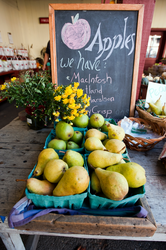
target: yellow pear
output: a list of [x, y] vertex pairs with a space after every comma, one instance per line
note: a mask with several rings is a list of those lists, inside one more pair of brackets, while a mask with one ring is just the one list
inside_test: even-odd
[[43, 195], [52, 195], [52, 193], [55, 187], [55, 185], [46, 180], [41, 180], [34, 178], [31, 178], [27, 179], [27, 184], [26, 186], [29, 191], [36, 194]]
[[121, 153], [123, 154], [125, 152], [126, 148], [126, 146], [124, 142], [120, 140], [116, 139], [110, 139], [106, 142], [105, 146], [108, 151], [109, 149], [109, 152], [116, 153]]
[[95, 137], [90, 137], [86, 139], [84, 144], [84, 148], [85, 146], [86, 150], [91, 151], [98, 150], [96, 149], [102, 150], [106, 149], [105, 148], [100, 139], [99, 139]]
[[145, 184], [146, 182], [145, 169], [140, 165], [134, 162], [128, 162], [126, 163], [118, 164], [113, 166], [109, 166], [106, 170], [111, 171], [115, 171], [121, 173], [123, 175], [124, 175], [128, 182], [129, 187], [133, 188], [137, 188]]
[[49, 182], [54, 183], [58, 183], [61, 178], [68, 168], [68, 167], [67, 163], [60, 159], [53, 159], [49, 161], [48, 162], [45, 167], [44, 170], [44, 176]]
[[64, 155], [63, 157], [63, 161], [65, 161], [68, 165], [69, 168], [73, 166], [83, 166], [84, 164], [84, 159], [82, 155], [78, 152], [73, 150], [67, 150]]
[[102, 192], [101, 191], [100, 181], [99, 180], [94, 170], [91, 175], [91, 180], [90, 184], [91, 188], [93, 191], [94, 193], [95, 191], [95, 194]]
[[120, 162], [121, 161], [123, 157], [122, 158], [122, 154], [113, 153], [106, 151], [98, 150], [94, 150], [96, 151], [92, 151], [89, 155], [87, 161], [89, 165], [95, 168], [105, 168], [111, 165], [113, 165]]
[[108, 127], [108, 138], [111, 139], [117, 139], [122, 141], [123, 140], [125, 136], [125, 132], [123, 128], [119, 126], [113, 124], [109, 124]]
[[164, 105], [162, 107], [162, 115], [165, 116], [166, 116], [166, 103], [164, 103]]
[[155, 105], [162, 111], [162, 105], [161, 98], [161, 94], [160, 96], [154, 104]]
[[66, 171], [61, 179], [53, 191], [53, 195], [56, 196], [66, 196], [70, 195], [79, 194], [85, 191], [88, 187], [90, 179], [87, 171], [84, 167], [78, 166], [73, 166]]
[[106, 197], [112, 200], [119, 201], [123, 199], [127, 194], [129, 190], [128, 182], [127, 181], [125, 177], [121, 174], [117, 172], [110, 171], [104, 170], [100, 168], [95, 169], [95, 171], [96, 174], [99, 179], [102, 191]]
[[159, 109], [161, 108], [152, 103], [148, 103], [151, 110], [151, 111], [157, 115], [161, 115], [162, 111], [162, 109]]
[[107, 137], [108, 136], [104, 133], [94, 128], [87, 130], [86, 134], [85, 135], [85, 139], [89, 138], [90, 137], [95, 137], [101, 140], [105, 140]]
[[44, 169], [48, 161], [52, 159], [59, 159], [59, 157], [55, 150], [51, 148], [45, 148], [47, 149], [43, 149], [38, 156], [38, 161], [34, 171], [34, 176], [38, 176], [42, 174], [43, 174]]

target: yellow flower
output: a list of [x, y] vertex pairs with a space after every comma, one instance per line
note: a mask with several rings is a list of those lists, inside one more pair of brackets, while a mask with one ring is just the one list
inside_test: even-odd
[[84, 115], [88, 114], [88, 112], [86, 109], [85, 112], [82, 114], [86, 114]]
[[67, 106], [71, 109], [75, 109], [75, 104], [73, 103], [74, 104], [70, 104]]
[[59, 119], [54, 120], [57, 122], [59, 122]]
[[6, 85], [2, 85], [1, 88], [1, 90], [5, 90], [6, 89]]
[[14, 77], [12, 78], [11, 79], [12, 82], [16, 80], [18, 78]]
[[76, 94], [74, 93], [70, 95], [70, 98], [74, 98]]
[[80, 113], [84, 113], [85, 111], [85, 109], [83, 109], [78, 112]]
[[62, 97], [64, 99], [66, 99], [68, 96], [69, 95], [63, 94]]
[[54, 96], [55, 101], [60, 101], [61, 100], [61, 96], [59, 95], [55, 97]]
[[76, 107], [74, 108], [79, 109], [81, 106], [81, 104], [78, 104], [74, 106]]
[[83, 99], [86, 99], [87, 98], [87, 94], [84, 94]]
[[72, 120], [76, 117], [72, 115], [67, 117], [69, 120]]
[[65, 104], [69, 103], [69, 100], [67, 98], [63, 100], [63, 104]]
[[77, 92], [77, 96], [78, 98], [82, 96], [83, 94], [83, 89], [78, 89]]
[[76, 101], [72, 98], [69, 99], [69, 104], [74, 104], [75, 102]]
[[65, 94], [66, 95], [68, 96], [72, 94], [72, 89], [70, 88], [67, 89], [66, 87]]
[[57, 112], [53, 112], [54, 117], [55, 116], [59, 116], [60, 112], [56, 111]]
[[80, 116], [78, 112], [77, 114], [76, 112], [75, 117], [79, 117]]
[[78, 82], [74, 82], [74, 88], [76, 88], [80, 85], [79, 84]]
[[77, 111], [76, 109], [72, 110], [71, 113], [72, 115], [76, 115]]

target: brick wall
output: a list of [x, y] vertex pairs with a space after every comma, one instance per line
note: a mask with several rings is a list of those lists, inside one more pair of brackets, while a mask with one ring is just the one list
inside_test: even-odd
[[143, 26], [142, 37], [141, 48], [140, 59], [139, 70], [137, 86], [137, 90], [136, 99], [138, 99], [141, 85], [142, 74], [144, 69], [144, 66], [146, 55], [147, 46], [150, 33], [154, 10], [155, 4], [155, 0], [123, 0], [123, 4], [144, 4], [144, 15]]

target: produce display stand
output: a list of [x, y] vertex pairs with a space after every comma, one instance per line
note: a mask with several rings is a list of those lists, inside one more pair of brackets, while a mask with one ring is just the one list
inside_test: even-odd
[[166, 186], [166, 171], [163, 165], [158, 161], [158, 157], [161, 152], [166, 139], [158, 143], [154, 148], [149, 151], [145, 152], [132, 151], [128, 149], [129, 156], [132, 161], [136, 162], [144, 167], [146, 171], [147, 181], [145, 185], [146, 195], [138, 201], [148, 212], [147, 218], [125, 217], [115, 217], [80, 215], [69, 216], [69, 215], [52, 214], [52, 213], [39, 217], [21, 227], [12, 229], [8, 225], [8, 215], [12, 208], [25, 194], [24, 190], [27, 183], [15, 180], [20, 179], [26, 179], [36, 163], [39, 152], [43, 149], [44, 143], [52, 128], [45, 128], [39, 131], [29, 129], [26, 123], [17, 118], [0, 130], [0, 163], [1, 177], [0, 214], [5, 220], [0, 222], [0, 235], [7, 249], [25, 249], [21, 239], [21, 234], [26, 234], [32, 236], [37, 241], [40, 235], [59, 236], [88, 238], [129, 240], [162, 241], [166, 241], [166, 220], [165, 215], [166, 198], [165, 194]]

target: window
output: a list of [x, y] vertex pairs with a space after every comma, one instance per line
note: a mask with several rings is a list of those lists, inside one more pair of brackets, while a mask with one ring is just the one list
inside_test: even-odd
[[147, 58], [156, 58], [157, 56], [158, 51], [160, 43], [161, 36], [159, 35], [151, 35], [150, 34], [147, 48], [146, 57]]

